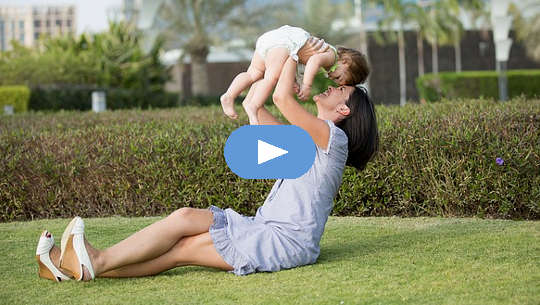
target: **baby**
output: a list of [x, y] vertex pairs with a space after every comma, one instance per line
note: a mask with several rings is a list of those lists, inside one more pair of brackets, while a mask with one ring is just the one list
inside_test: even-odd
[[259, 37], [256, 43], [256, 49], [247, 71], [239, 74], [235, 77], [228, 89], [220, 98], [224, 113], [231, 118], [236, 119], [237, 115], [233, 107], [234, 100], [241, 92], [259, 80], [251, 98], [244, 100], [243, 106], [248, 116], [250, 124], [254, 125], [258, 124], [257, 111], [264, 103], [277, 83], [282, 69], [289, 56], [301, 64], [305, 64], [303, 80], [298, 92], [298, 97], [302, 100], [306, 100], [310, 97], [312, 84], [315, 76], [322, 67], [327, 76], [339, 85], [356, 85], [364, 82], [369, 74], [369, 70], [365, 56], [356, 50], [342, 47], [336, 48], [325, 43], [321, 49], [326, 51], [303, 57], [302, 51], [309, 39], [314, 37], [301, 28], [285, 25], [277, 29], [265, 33]]

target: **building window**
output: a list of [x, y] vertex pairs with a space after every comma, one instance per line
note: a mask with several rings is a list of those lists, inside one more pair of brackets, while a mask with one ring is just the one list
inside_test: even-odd
[[50, 20], [46, 20], [46, 27], [50, 27]]
[[72, 22], [71, 20], [67, 20], [66, 23], [66, 24], [69, 28], [70, 26], [71, 28]]
[[40, 34], [39, 32], [35, 32], [34, 35], [34, 40], [39, 40]]
[[21, 44], [24, 44], [25, 42], [25, 34], [20, 34], [19, 40]]
[[19, 25], [20, 31], [24, 31], [25, 26], [25, 22], [23, 21], [19, 21]]
[[56, 26], [61, 26], [62, 25], [62, 21], [57, 19], [56, 22]]
[[35, 20], [34, 23], [34, 27], [38, 28], [41, 27], [41, 20]]

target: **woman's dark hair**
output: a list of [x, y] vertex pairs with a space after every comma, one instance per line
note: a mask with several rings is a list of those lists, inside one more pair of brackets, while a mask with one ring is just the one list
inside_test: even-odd
[[346, 103], [350, 111], [349, 115], [335, 125], [344, 131], [348, 138], [348, 157], [346, 164], [362, 171], [378, 150], [379, 144], [379, 139], [376, 115], [373, 103], [369, 97], [365, 88], [356, 87], [350, 95]]

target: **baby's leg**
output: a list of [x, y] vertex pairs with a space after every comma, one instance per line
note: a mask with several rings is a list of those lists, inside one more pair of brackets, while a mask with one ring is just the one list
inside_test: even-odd
[[283, 66], [289, 56], [289, 51], [285, 48], [277, 47], [279, 48], [274, 48], [268, 51], [264, 62], [265, 66], [264, 78], [260, 81], [254, 91], [253, 96], [249, 99], [244, 100], [243, 105], [249, 119], [251, 125], [258, 125], [257, 113], [258, 109], [263, 106], [264, 103], [277, 83]]
[[222, 95], [220, 99], [224, 113], [228, 116], [233, 119], [237, 119], [237, 115], [234, 109], [234, 99], [244, 90], [253, 83], [263, 77], [265, 69], [264, 61], [262, 57], [256, 52], [255, 52], [249, 67], [247, 71], [239, 74], [234, 78], [227, 91], [227, 92]]

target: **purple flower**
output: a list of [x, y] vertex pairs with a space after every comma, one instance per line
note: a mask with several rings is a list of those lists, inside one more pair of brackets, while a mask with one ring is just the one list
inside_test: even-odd
[[503, 165], [504, 164], [504, 160], [502, 158], [498, 157], [497, 159], [496, 157], [496, 163], [499, 165]]

